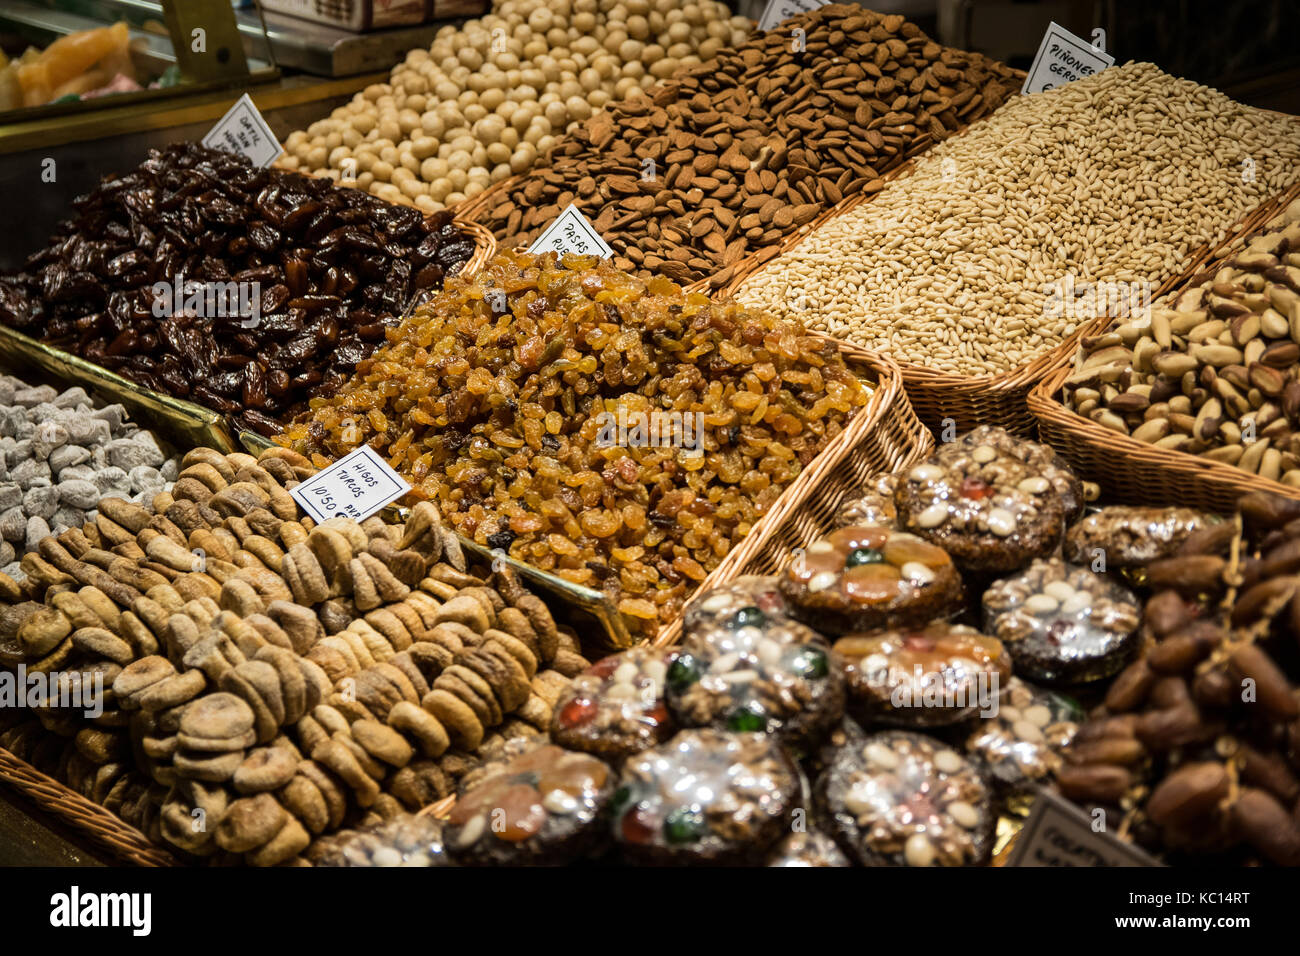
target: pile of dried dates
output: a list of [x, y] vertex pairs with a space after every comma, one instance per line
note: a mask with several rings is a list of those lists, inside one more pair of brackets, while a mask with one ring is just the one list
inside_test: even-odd
[[1109, 822], [1146, 847], [1173, 860], [1211, 856], [1230, 862], [1262, 862], [1300, 866], [1300, 616], [1300, 501], [1255, 492], [1239, 500], [1239, 519], [1198, 530], [1183, 543], [1179, 554], [1152, 563], [1146, 571], [1154, 593], [1144, 611], [1145, 652], [1115, 679], [1102, 705], [1077, 734], [1058, 779], [1062, 792], [1088, 807], [1104, 807]]
[[23, 270], [0, 281], [0, 321], [119, 373], [150, 388], [234, 415], [240, 425], [270, 436], [311, 397], [332, 392], [384, 339], [384, 331], [473, 257], [475, 246], [444, 211], [426, 219], [419, 211], [296, 173], [254, 167], [241, 157], [184, 142], [154, 152], [133, 172], [107, 180], [76, 202], [76, 215], [62, 224], [47, 247], [29, 257]]

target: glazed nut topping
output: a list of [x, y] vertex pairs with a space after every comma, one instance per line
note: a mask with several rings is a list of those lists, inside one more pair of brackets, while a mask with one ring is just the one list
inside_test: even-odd
[[884, 856], [898, 856], [909, 866], [960, 866], [977, 858], [976, 831], [983, 822], [978, 808], [987, 792], [976, 770], [956, 752], [935, 741], [910, 735], [874, 737], [862, 750], [862, 768], [849, 775], [842, 805], [854, 816], [870, 849]]
[[991, 618], [993, 635], [1008, 643], [1051, 632], [1057, 644], [1070, 645], [1074, 654], [1081, 656], [1104, 653], [1115, 641], [1115, 635], [1125, 637], [1138, 627], [1140, 611], [1136, 598], [1121, 587], [1086, 568], [1069, 566], [1058, 559], [1039, 559], [1022, 574], [996, 582], [984, 595], [984, 605]]

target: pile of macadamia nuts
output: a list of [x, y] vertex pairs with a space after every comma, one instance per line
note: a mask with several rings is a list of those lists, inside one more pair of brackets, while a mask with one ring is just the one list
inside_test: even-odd
[[658, 83], [682, 67], [696, 66], [747, 37], [754, 23], [712, 0], [503, 0], [488, 17], [441, 29], [429, 50], [413, 50], [393, 69], [389, 82], [371, 85], [329, 116], [288, 137], [281, 164], [365, 189], [381, 198], [433, 212], [478, 195], [491, 184], [533, 166], [564, 132], [613, 100], [623, 99]]

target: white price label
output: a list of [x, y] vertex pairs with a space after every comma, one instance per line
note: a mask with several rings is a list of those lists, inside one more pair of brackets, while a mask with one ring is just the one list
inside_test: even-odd
[[1076, 36], [1055, 22], [1051, 22], [1041, 44], [1022, 88], [1022, 94], [1034, 93], [1058, 87], [1074, 80], [1090, 76], [1114, 64], [1115, 58], [1101, 49]]
[[244, 94], [218, 122], [201, 141], [203, 146], [243, 155], [255, 166], [267, 167], [283, 153], [281, 145], [248, 94]]
[[363, 445], [289, 491], [301, 508], [318, 523], [333, 517], [342, 517], [362, 521], [409, 491], [411, 487], [371, 447]]
[[769, 31], [791, 17], [801, 13], [812, 11], [828, 4], [831, 0], [769, 0], [760, 19], [758, 27], [759, 31]]
[[537, 254], [554, 251], [559, 254], [572, 253], [582, 255], [598, 255], [603, 258], [610, 258], [614, 252], [603, 240], [589, 221], [574, 205], [570, 204], [528, 249], [529, 253]]
[[1007, 860], [1007, 866], [1034, 867], [1068, 867], [1159, 866], [1163, 865], [1137, 847], [1107, 832], [1094, 830], [1092, 819], [1080, 809], [1052, 791], [1041, 790]]

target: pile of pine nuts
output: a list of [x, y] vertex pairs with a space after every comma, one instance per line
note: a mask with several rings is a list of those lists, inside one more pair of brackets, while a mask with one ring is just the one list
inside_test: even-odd
[[739, 287], [736, 296], [745, 304], [800, 318], [810, 327], [942, 372], [971, 376], [1004, 374], [1053, 348], [1096, 316], [1053, 306], [1053, 295], [1068, 279], [1077, 285], [1146, 282], [1153, 289], [1190, 265], [1189, 254], [1223, 234], [1237, 219], [1300, 176], [1300, 120], [1244, 106], [1209, 88], [1165, 74], [1150, 63], [1129, 63], [1047, 92], [1013, 99], [989, 118], [925, 154], [913, 172], [890, 184], [878, 196], [829, 222]]

